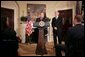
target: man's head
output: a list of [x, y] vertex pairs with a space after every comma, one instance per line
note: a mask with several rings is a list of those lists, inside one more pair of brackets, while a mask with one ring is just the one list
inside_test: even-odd
[[75, 24], [80, 24], [81, 23], [83, 19], [81, 15], [76, 15], [74, 19], [74, 24], [77, 25]]
[[44, 13], [42, 11], [40, 14], [41, 19], [42, 18], [44, 18]]
[[59, 11], [55, 11], [55, 17], [59, 16]]
[[46, 13], [45, 12], [41, 12], [40, 15], [40, 19], [46, 18]]
[[27, 16], [30, 16], [30, 12], [27, 12]]

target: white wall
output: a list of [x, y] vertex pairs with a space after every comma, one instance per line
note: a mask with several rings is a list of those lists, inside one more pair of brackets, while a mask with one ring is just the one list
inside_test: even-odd
[[[18, 17], [23, 15], [23, 11], [24, 11], [24, 16], [26, 16], [27, 15], [27, 4], [46, 4], [46, 13], [48, 17], [52, 19], [53, 16], [54, 16], [54, 12], [55, 10], [65, 10], [65, 9], [72, 9], [73, 10], [73, 18], [75, 16], [75, 6], [76, 6], [76, 1], [17, 1], [17, 3], [19, 4], [19, 7], [20, 7], [20, 11], [18, 11], [18, 8], [16, 4], [15, 1], [1, 1], [1, 7], [5, 7], [5, 8], [11, 8], [11, 9], [14, 9], [14, 12], [15, 14], [14, 15], [15, 18], [14, 18], [14, 25], [16, 26], [14, 28], [17, 31], [18, 34], [20, 34], [20, 36], [24, 34], [21, 32], [22, 31], [22, 28], [21, 28], [23, 26], [19, 25], [20, 23], [19, 22], [20, 20], [18, 20], [19, 18]], [[52, 27], [50, 26], [50, 29], [49, 29], [50, 31], [49, 31], [50, 40], [49, 40], [49, 43], [50, 41], [53, 41], [53, 36], [52, 36]], [[20, 15], [18, 16], [18, 12], [21, 12], [19, 13]], [[18, 30], [18, 31], [17, 30]], [[20, 30], [20, 31], [19, 31]]]
[[18, 17], [18, 8], [15, 2], [16, 1], [1, 1], [1, 7], [8, 8], [9, 9], [13, 9], [14, 11], [14, 29], [18, 34], [18, 22], [19, 24]]
[[[75, 1], [16, 1], [19, 3], [20, 7], [20, 16], [24, 15], [23, 14], [23, 10], [24, 12], [25, 17], [27, 14], [27, 4], [46, 4], [46, 13], [48, 17], [52, 19], [52, 18], [54, 15], [54, 11], [57, 10], [62, 10], [69, 9], [73, 9], [73, 17], [74, 15], [75, 10], [74, 12], [75, 8]], [[52, 41], [53, 41], [52, 31], [52, 27], [50, 25], [49, 32], [50, 30], [49, 35], [50, 39], [49, 42]]]

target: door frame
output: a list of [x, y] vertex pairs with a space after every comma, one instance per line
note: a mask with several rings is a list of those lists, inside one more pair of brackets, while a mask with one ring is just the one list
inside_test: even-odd
[[[7, 20], [9, 20], [8, 22], [9, 22], [9, 24], [10, 26], [9, 26], [10, 28], [14, 29], [14, 10], [13, 9], [8, 9], [8, 8], [1, 7], [2, 11], [6, 11], [4, 12], [5, 15], [2, 15], [2, 16], [5, 16], [7, 18]], [[11, 15], [7, 15], [8, 12], [10, 14], [11, 13]], [[9, 16], [11, 16], [11, 18]], [[12, 26], [10, 24], [12, 24]], [[3, 12], [2, 13], [3, 14]], [[7, 12], [5, 13], [5, 12]], [[10, 23], [10, 22], [12, 22]], [[9, 17], [9, 18], [8, 17]], [[12, 18], [12, 19], [11, 18]], [[10, 20], [9, 19], [10, 19]], [[10, 20], [11, 20], [11, 21]]]
[[14, 30], [17, 31], [17, 26], [16, 23], [17, 25], [16, 21], [17, 17], [16, 12], [17, 14], [16, 9], [16, 8], [4, 6], [1, 6], [1, 8], [11, 9], [14, 10]]
[[[58, 10], [62, 12], [64, 11], [68, 12], [70, 10], [71, 10], [71, 26], [68, 27], [68, 28], [73, 26], [73, 9], [65, 9], [63, 10]], [[65, 37], [64, 39], [65, 35], [67, 29], [65, 29], [65, 32], [63, 29], [63, 37], [62, 41], [65, 41]], [[65, 13], [66, 12], [64, 12], [64, 13]], [[66, 14], [66, 16], [67, 16], [67, 15]]]
[[73, 22], [74, 20], [75, 12], [75, 8], [69, 7], [65, 8], [60, 8], [55, 10], [63, 10], [72, 9], [72, 26], [74, 26]]
[[73, 9], [64, 9], [62, 10], [58, 10], [61, 11], [72, 10], [71, 13], [72, 11], [72, 15], [71, 24], [72, 27], [73, 23]]

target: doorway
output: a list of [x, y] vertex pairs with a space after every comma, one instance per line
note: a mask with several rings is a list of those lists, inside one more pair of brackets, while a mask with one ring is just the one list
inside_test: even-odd
[[62, 27], [63, 31], [62, 29], [63, 39], [61, 40], [65, 41], [65, 36], [67, 31], [69, 27], [72, 27], [72, 15], [73, 17], [72, 13], [72, 9], [69, 9], [65, 10], [59, 10], [60, 14], [60, 15], [63, 19], [63, 26]]
[[3, 8], [1, 6], [1, 17], [6, 17], [9, 23], [8, 27], [12, 29], [14, 29], [14, 10], [13, 9]]

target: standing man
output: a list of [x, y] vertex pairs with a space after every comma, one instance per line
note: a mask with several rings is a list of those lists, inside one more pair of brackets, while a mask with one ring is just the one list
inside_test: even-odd
[[[53, 34], [54, 46], [55, 48], [56, 49], [58, 49], [56, 47], [57, 45], [57, 35], [58, 37], [59, 44], [61, 44], [62, 34], [62, 19], [59, 15], [59, 11], [55, 11], [55, 17], [53, 17], [52, 22]], [[59, 50], [59, 54], [57, 52], [56, 55], [62, 55], [61, 54]], [[57, 51], [55, 50], [55, 52]]]
[[76, 15], [74, 19], [74, 27], [69, 28], [69, 30], [67, 32], [66, 38], [65, 38], [66, 52], [66, 56], [85, 56], [85, 53], [84, 48], [85, 50], [84, 43], [84, 25], [82, 25], [82, 21], [83, 19], [81, 15]]
[[[37, 30], [38, 34], [38, 42], [36, 50], [36, 54], [42, 55], [47, 54], [46, 46], [45, 45], [45, 40], [46, 36], [45, 36], [48, 32], [47, 27], [43, 26], [42, 28], [42, 26], [38, 26]], [[36, 22], [42, 22], [40, 21], [45, 22], [49, 22], [50, 21], [48, 17], [47, 17], [45, 12], [41, 12], [40, 15], [40, 17], [36, 19]]]

